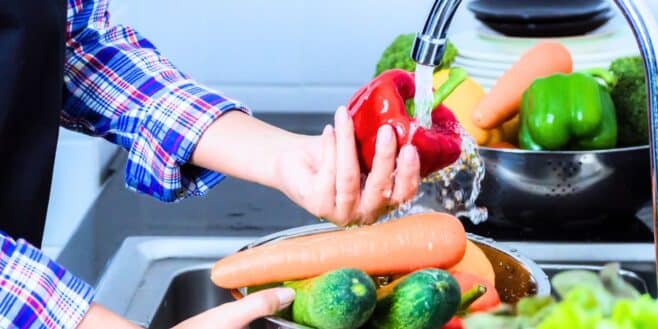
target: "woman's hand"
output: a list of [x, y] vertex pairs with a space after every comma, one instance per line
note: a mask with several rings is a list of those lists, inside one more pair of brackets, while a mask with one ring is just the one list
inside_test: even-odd
[[232, 111], [223, 115], [204, 133], [192, 156], [192, 164], [245, 180], [254, 182], [280, 190], [292, 200], [313, 214], [342, 226], [353, 224], [371, 224], [390, 209], [414, 197], [420, 183], [420, 166], [418, 154], [413, 146], [407, 145], [398, 151], [394, 132], [389, 125], [380, 128], [372, 170], [363, 181], [358, 159], [353, 123], [345, 107], [340, 107], [335, 114], [335, 128], [327, 126], [321, 136], [308, 136], [295, 134], [273, 126], [237, 111]]
[[[251, 294], [240, 300], [223, 304], [187, 320], [177, 325], [172, 329], [244, 329], [252, 322], [260, 318], [271, 315], [289, 306], [295, 298], [294, 290], [287, 288], [274, 288]], [[78, 329], [112, 328], [117, 329], [138, 329], [139, 327], [113, 313], [99, 305], [93, 304]]]
[[304, 137], [298, 147], [290, 147], [283, 153], [277, 166], [280, 189], [291, 199], [315, 215], [341, 225], [372, 223], [392, 208], [412, 198], [415, 194], [420, 182], [420, 164], [418, 154], [412, 145], [403, 146], [398, 155], [397, 145], [392, 127], [387, 125], [380, 128], [378, 133], [376, 151], [372, 169], [363, 184], [359, 164], [353, 123], [345, 108], [341, 106], [335, 114], [335, 129], [328, 125], [320, 137]]

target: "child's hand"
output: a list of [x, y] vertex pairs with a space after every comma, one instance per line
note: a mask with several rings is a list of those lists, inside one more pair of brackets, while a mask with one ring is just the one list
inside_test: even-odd
[[239, 329], [246, 328], [252, 322], [263, 317], [272, 315], [290, 305], [294, 298], [294, 290], [287, 288], [275, 288], [261, 291], [247, 296], [240, 300], [224, 304], [200, 314], [181, 323], [172, 329]]
[[394, 133], [390, 126], [384, 126], [380, 128], [377, 140], [377, 148], [372, 170], [362, 185], [360, 168], [355, 140], [353, 123], [345, 108], [341, 106], [335, 114], [335, 129], [330, 126], [326, 127], [322, 135], [317, 137], [304, 137], [299, 147], [292, 147], [283, 154], [277, 166], [280, 180], [279, 187], [288, 197], [315, 215], [343, 226], [351, 224], [371, 224], [392, 208], [412, 198], [415, 194], [420, 183], [420, 164], [416, 149], [410, 145], [403, 147], [398, 154]]
[[[177, 325], [172, 329], [239, 329], [246, 328], [252, 322], [260, 318], [272, 315], [292, 304], [295, 296], [294, 290], [289, 288], [273, 288], [251, 294], [237, 301], [226, 303], [190, 318]], [[138, 329], [139, 327], [100, 305], [93, 303], [82, 321], [77, 328], [82, 329], [110, 328], [117, 329]]]

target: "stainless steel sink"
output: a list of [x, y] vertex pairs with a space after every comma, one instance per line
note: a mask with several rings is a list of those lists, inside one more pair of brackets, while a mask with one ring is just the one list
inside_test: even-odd
[[[138, 237], [127, 239], [115, 256], [98, 286], [96, 301], [143, 327], [151, 329], [169, 328], [189, 317], [216, 306], [233, 300], [228, 291], [216, 287], [211, 283], [209, 271], [216, 260], [234, 252], [257, 238], [183, 238]], [[563, 270], [578, 268], [596, 270], [606, 262], [620, 262], [624, 270], [622, 274], [637, 287], [656, 296], [655, 258], [652, 244], [547, 244], [506, 242], [501, 244], [517, 250], [536, 261], [549, 276]], [[254, 329], [267, 328], [265, 322], [259, 321], [250, 326]]]

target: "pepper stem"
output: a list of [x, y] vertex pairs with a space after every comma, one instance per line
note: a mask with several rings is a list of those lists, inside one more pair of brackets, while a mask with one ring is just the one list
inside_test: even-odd
[[487, 290], [486, 286], [482, 285], [483, 284], [479, 284], [467, 291], [462, 295], [460, 305], [457, 314], [464, 315], [468, 310], [468, 309], [474, 302], [485, 294], [486, 294]]
[[445, 99], [449, 97], [452, 92], [468, 78], [467, 72], [461, 68], [455, 67], [450, 69], [448, 78], [440, 87], [435, 90], [433, 99], [434, 99], [432, 110], [441, 104]]
[[[433, 103], [430, 109], [430, 113], [440, 105], [445, 99], [449, 97], [452, 92], [468, 78], [468, 74], [464, 69], [456, 67], [451, 68], [449, 73], [448, 78], [441, 86], [434, 91], [433, 98]], [[408, 114], [412, 117], [416, 118], [416, 111], [415, 104], [413, 98], [412, 99], [408, 99], [405, 103]]]
[[581, 73], [586, 74], [599, 79], [604, 82], [606, 87], [611, 90], [615, 87], [618, 81], [618, 78], [613, 72], [603, 68], [591, 68], [578, 71]]

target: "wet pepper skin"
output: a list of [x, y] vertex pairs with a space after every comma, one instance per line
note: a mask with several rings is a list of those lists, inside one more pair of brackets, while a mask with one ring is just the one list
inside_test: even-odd
[[416, 119], [409, 115], [405, 106], [405, 101], [413, 98], [415, 94], [415, 82], [413, 73], [402, 70], [395, 69], [384, 72], [365, 86], [358, 90], [348, 104], [348, 110], [353, 120], [359, 153], [361, 166], [365, 172], [370, 172], [374, 156], [378, 129], [385, 124], [391, 125], [396, 133], [398, 150], [403, 146], [410, 143], [416, 147], [419, 155], [421, 167], [421, 177], [426, 177], [430, 174], [450, 165], [458, 159], [461, 153], [461, 138], [458, 132], [459, 123], [454, 115], [447, 107], [440, 105], [435, 108], [432, 113], [432, 126], [428, 129], [419, 126]]

